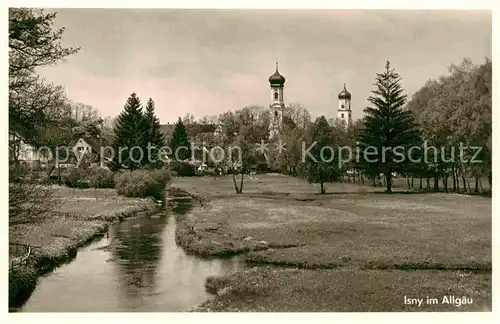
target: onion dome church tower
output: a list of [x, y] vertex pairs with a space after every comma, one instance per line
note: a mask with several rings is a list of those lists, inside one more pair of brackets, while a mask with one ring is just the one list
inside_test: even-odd
[[270, 111], [271, 111], [269, 131], [269, 139], [273, 138], [281, 132], [283, 125], [283, 115], [285, 106], [284, 101], [283, 88], [284, 90], [285, 77], [280, 74], [278, 70], [278, 62], [276, 62], [276, 71], [269, 79], [271, 90], [271, 98]]
[[339, 119], [345, 123], [346, 127], [348, 127], [352, 124], [351, 107], [351, 93], [350, 93], [346, 90], [346, 86], [344, 82], [344, 87], [342, 91], [339, 93], [338, 98], [338, 116], [337, 114], [338, 119]]

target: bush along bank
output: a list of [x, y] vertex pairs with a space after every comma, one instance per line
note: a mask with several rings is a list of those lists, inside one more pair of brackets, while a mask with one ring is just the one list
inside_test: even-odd
[[75, 167], [71, 167], [65, 170], [64, 170], [61, 176], [63, 182], [67, 187], [74, 188], [114, 188], [115, 186], [114, 173], [108, 169], [98, 168], [90, 168], [86, 169]]
[[136, 204], [125, 206], [122, 208], [107, 211], [84, 218], [79, 223], [81, 234], [74, 238], [60, 237], [54, 237], [50, 244], [43, 246], [34, 247], [28, 259], [21, 264], [14, 265], [9, 271], [9, 307], [14, 308], [19, 307], [28, 299], [35, 288], [38, 277], [51, 271], [62, 264], [69, 262], [76, 256], [78, 248], [83, 246], [89, 243], [93, 240], [104, 235], [109, 225], [140, 213], [153, 214], [158, 211], [158, 204], [152, 199], [139, 199]]
[[115, 182], [117, 193], [126, 197], [134, 197], [139, 198], [152, 197], [158, 200], [163, 200], [164, 198], [166, 186], [171, 180], [171, 176], [168, 169], [161, 169], [151, 170], [139, 169], [141, 170], [129, 171], [122, 171], [115, 176]]

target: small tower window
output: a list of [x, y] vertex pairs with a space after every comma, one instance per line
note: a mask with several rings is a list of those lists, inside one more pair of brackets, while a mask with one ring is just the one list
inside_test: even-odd
[[278, 100], [278, 92], [274, 92], [274, 99], [277, 100]]
[[346, 107], [345, 106], [344, 104], [341, 104], [341, 107], [342, 109]]
[[278, 118], [278, 112], [276, 111], [274, 112], [275, 118]]
[[344, 116], [344, 113], [341, 113], [341, 117], [343, 120]]

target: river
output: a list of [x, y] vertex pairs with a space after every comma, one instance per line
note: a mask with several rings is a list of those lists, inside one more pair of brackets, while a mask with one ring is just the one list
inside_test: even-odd
[[114, 312], [127, 311], [168, 312], [185, 311], [206, 301], [211, 295], [205, 291], [205, 281], [208, 276], [229, 274], [245, 266], [238, 258], [224, 259], [206, 259], [188, 254], [175, 243], [175, 220], [173, 214], [187, 212], [191, 207], [191, 200], [179, 196], [173, 206], [168, 207], [165, 211], [151, 216], [141, 215], [110, 226], [106, 236], [79, 250], [75, 260], [57, 268], [51, 273], [39, 278], [36, 289], [19, 311], [26, 312]]

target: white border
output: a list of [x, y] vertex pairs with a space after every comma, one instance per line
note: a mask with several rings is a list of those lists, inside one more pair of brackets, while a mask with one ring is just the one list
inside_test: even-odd
[[[6, 314], [8, 302], [7, 298], [8, 286], [7, 276], [8, 242], [8, 225], [2, 228], [5, 242], [2, 246], [2, 253], [4, 257], [3, 278], [2, 282], [5, 294], [1, 294], [1, 303], [5, 306], [4, 319], [24, 323], [51, 323], [57, 322], [68, 323], [88, 323], [92, 321], [97, 323], [113, 321], [136, 323], [140, 321], [147, 323], [165, 323], [171, 321], [178, 323], [203, 321], [217, 323], [252, 323], [264, 321], [269, 322], [283, 321], [288, 322], [314, 320], [314, 322], [335, 323], [345, 323], [358, 322], [377, 323], [398, 322], [411, 323], [438, 322], [469, 323], [473, 321], [477, 323], [492, 323], [494, 313], [317, 313], [282, 313], [278, 314], [270, 313], [223, 314], [187, 313], [52, 313], [38, 314], [34, 313]], [[289, 1], [264, 1], [260, 0], [246, 1], [154, 1], [150, 0], [134, 1], [115, 0], [103, 1], [92, 0], [82, 1], [55, 0], [51, 1], [24, 0], [14, 1], [9, 0], [1, 12], [4, 30], [1, 35], [7, 39], [7, 7], [86, 8], [189, 8], [248, 9], [274, 9], [278, 8], [297, 9], [452, 9], [456, 10], [493, 9], [495, 1], [489, 0], [463, 0], [445, 1], [441, 0], [399, 1], [347, 0], [335, 3], [324, 1], [310, 0], [300, 3]], [[495, 28], [498, 24], [497, 14], [493, 13], [493, 71], [498, 71], [500, 65], [496, 60], [500, 51], [498, 40], [500, 36]], [[493, 162], [499, 161], [500, 155], [495, 145], [498, 141], [496, 127], [497, 115], [493, 108], [493, 144]], [[2, 74], [4, 84], [8, 84], [8, 69], [7, 62], [8, 48], [2, 52]], [[2, 121], [8, 130], [8, 103], [7, 86], [4, 86], [3, 115]], [[2, 165], [5, 171], [0, 173], [4, 184], [8, 182], [8, 171], [7, 160], [4, 156]], [[493, 215], [497, 215], [498, 203], [498, 195], [495, 190], [493, 200]], [[493, 263], [496, 264], [496, 251], [494, 247], [499, 245], [499, 240], [493, 234]], [[493, 89], [500, 89], [498, 74], [493, 72]], [[7, 153], [7, 131], [3, 131], [1, 145]], [[493, 184], [495, 188], [499, 185], [499, 172], [493, 172]], [[499, 103], [498, 91], [493, 92], [493, 106], [497, 107]], [[494, 311], [499, 309], [499, 298], [493, 298]], [[493, 233], [497, 232], [497, 223], [493, 217]], [[8, 190], [5, 184], [2, 197], [7, 197]], [[4, 203], [4, 215], [8, 214], [7, 203]], [[498, 290], [493, 279], [494, 293]], [[2, 223], [7, 225], [7, 219], [5, 215]], [[495, 277], [497, 267], [493, 266], [493, 273]], [[3, 39], [3, 46], [7, 46], [7, 40]], [[8, 321], [0, 320], [0, 324]]]
[[223, 0], [201, 1], [186, 0], [184, 1], [178, 1], [164, 0], [166, 1], [152, 0], [133, 1], [127, 0], [109, 0], [105, 1], [93, 0], [82, 1], [54, 0], [49, 1], [45, 0], [21, 0], [17, 1], [9, 0], [7, 2], [8, 6], [21, 7], [40, 7], [63, 8], [204, 8], [211, 9], [215, 8], [220, 9], [274, 9], [278, 8], [293, 9], [455, 9], [459, 10], [466, 9], [492, 9], [494, 0], [463, 0], [445, 1], [441, 0], [401, 1], [379, 0], [380, 1], [359, 0], [339, 1], [335, 2], [320, 0], [311, 0], [299, 2], [280, 0], [268, 1], [260, 0], [248, 1], [250, 0], [236, 1]]

